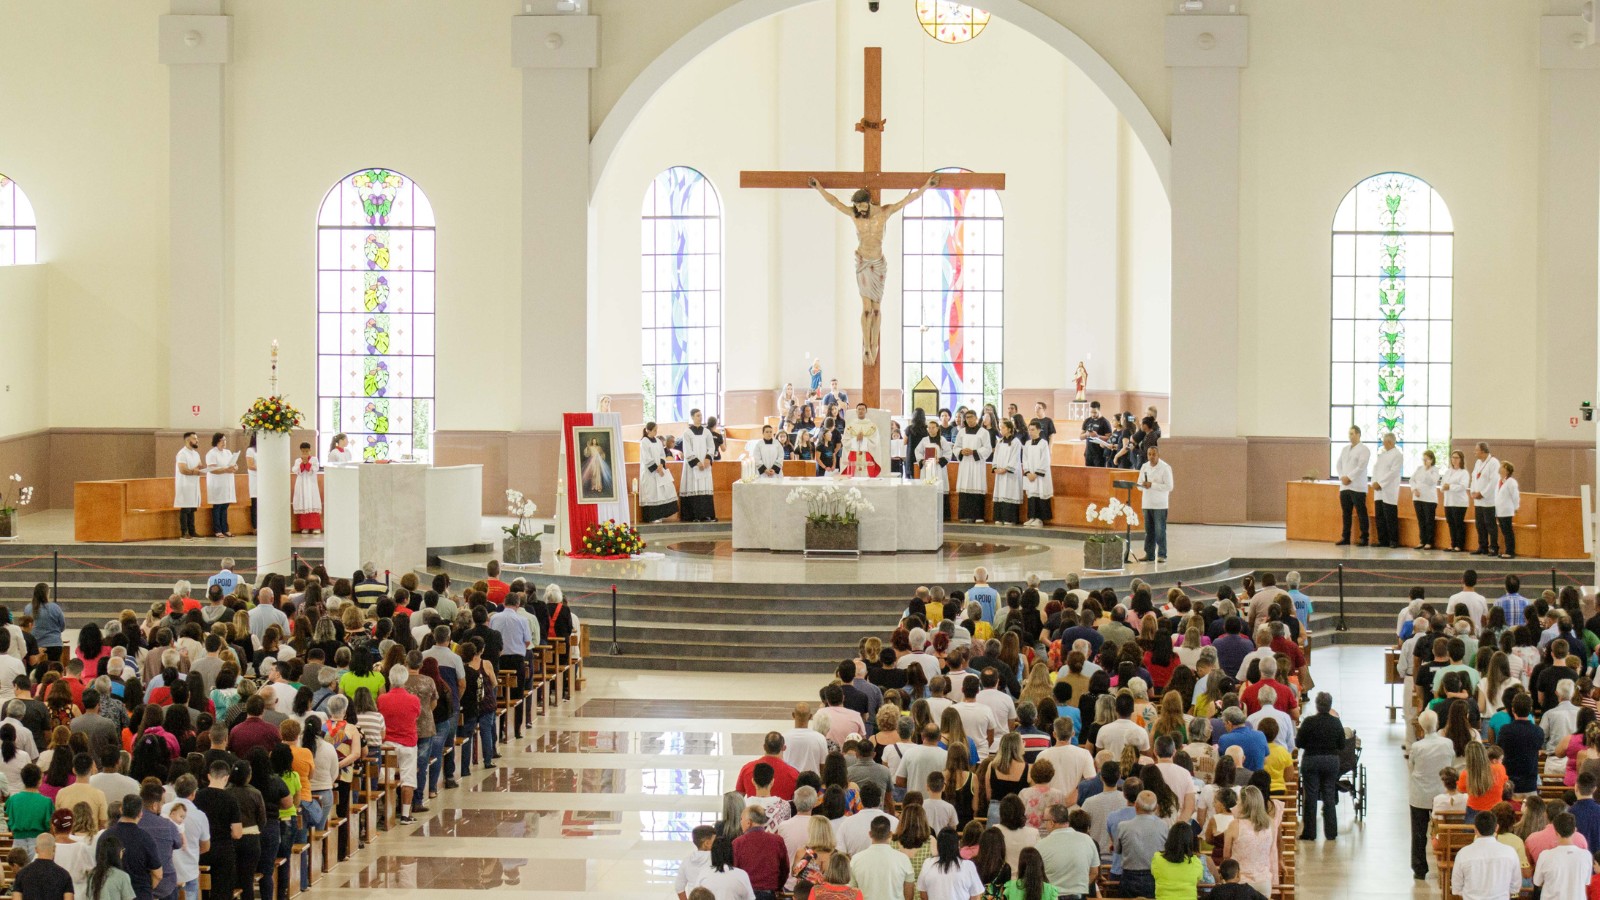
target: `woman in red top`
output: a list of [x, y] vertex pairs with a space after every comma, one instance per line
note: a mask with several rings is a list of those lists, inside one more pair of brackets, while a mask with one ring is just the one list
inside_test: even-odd
[[1181, 662], [1173, 648], [1171, 634], [1165, 631], [1158, 631], [1151, 641], [1151, 649], [1143, 654], [1143, 666], [1150, 673], [1153, 688], [1164, 689]]
[[1478, 814], [1488, 812], [1501, 800], [1508, 773], [1500, 762], [1491, 762], [1485, 745], [1480, 741], [1474, 740], [1467, 745], [1465, 756], [1466, 765], [1458, 777], [1457, 790], [1467, 793], [1467, 808], [1464, 816], [1466, 823], [1471, 823]]
[[864, 900], [862, 892], [857, 888], [850, 886], [851, 875], [849, 859], [846, 854], [836, 852], [829, 859], [824, 872], [824, 882], [813, 886], [810, 893], [810, 900]]

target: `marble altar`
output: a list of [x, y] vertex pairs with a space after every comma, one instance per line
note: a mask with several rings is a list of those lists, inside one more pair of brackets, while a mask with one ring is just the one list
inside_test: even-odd
[[[842, 478], [830, 480], [842, 486], [858, 488], [874, 510], [860, 514], [860, 551], [865, 552], [934, 552], [943, 545], [943, 523], [940, 506], [941, 496], [933, 485], [892, 478]], [[735, 550], [804, 551], [806, 504], [785, 502], [796, 487], [821, 486], [831, 479], [786, 477], [741, 481], [733, 484], [733, 542]]]

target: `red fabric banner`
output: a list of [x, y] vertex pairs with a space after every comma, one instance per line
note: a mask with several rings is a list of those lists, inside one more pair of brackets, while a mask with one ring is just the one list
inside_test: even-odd
[[[599, 521], [599, 506], [592, 504], [580, 504], [578, 487], [581, 458], [573, 443], [573, 428], [594, 425], [594, 415], [589, 412], [563, 414], [563, 431], [562, 438], [565, 454], [564, 482], [566, 487], [567, 520], [569, 532], [569, 544], [575, 554], [581, 550], [584, 532]], [[616, 477], [622, 478], [620, 471]]]

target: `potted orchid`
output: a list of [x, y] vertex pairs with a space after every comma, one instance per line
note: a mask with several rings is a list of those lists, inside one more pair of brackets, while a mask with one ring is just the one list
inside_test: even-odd
[[786, 504], [805, 503], [807, 507], [805, 534], [805, 550], [856, 551], [859, 547], [859, 517], [860, 513], [876, 511], [874, 507], [856, 487], [845, 488], [837, 484], [828, 484], [822, 487], [796, 487], [785, 499]]
[[532, 518], [537, 512], [537, 505], [515, 489], [507, 489], [506, 494], [508, 514], [516, 519], [510, 526], [501, 526], [506, 535], [503, 544], [502, 558], [505, 563], [523, 565], [539, 564], [541, 555], [541, 546], [538, 534], [532, 533]]
[[31, 504], [34, 488], [22, 485], [22, 475], [14, 474], [7, 479], [5, 490], [0, 490], [0, 538], [12, 538], [16, 536], [16, 522], [19, 508]]
[[[1088, 570], [1106, 571], [1121, 570], [1126, 552], [1125, 537], [1108, 530], [1088, 537], [1084, 543], [1084, 568]], [[1086, 510], [1085, 517], [1087, 522], [1107, 526], [1114, 526], [1118, 518], [1124, 519], [1128, 528], [1139, 526], [1139, 516], [1134, 508], [1112, 497], [1103, 507], [1091, 503]]]

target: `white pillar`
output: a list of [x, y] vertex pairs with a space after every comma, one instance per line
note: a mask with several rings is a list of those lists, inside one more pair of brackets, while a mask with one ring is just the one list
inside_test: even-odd
[[[1128, 314], [1121, 300], [1118, 259], [1121, 232], [1119, 195], [1120, 187], [1119, 113], [1104, 92], [1090, 79], [1074, 71], [1066, 80], [1066, 142], [1061, 155], [1067, 201], [1065, 205], [1066, 242], [1060, 263], [1065, 269], [1065, 295], [1068, 300], [1056, 374], [1048, 384], [1068, 386], [1080, 360], [1091, 373], [1091, 387], [1098, 393], [1125, 389], [1131, 381], [1121, 362], [1121, 320]], [[1070, 419], [1065, 408], [1054, 411], [1058, 422]]]
[[291, 516], [290, 459], [291, 434], [261, 431], [257, 436], [256, 454], [258, 498], [256, 538], [258, 575], [271, 572], [289, 574], [293, 571], [290, 555]]
[[225, 104], [224, 71], [230, 57], [231, 18], [222, 15], [222, 0], [172, 0], [172, 14], [160, 17], [158, 59], [169, 68], [169, 264], [170, 270], [167, 426], [182, 427], [230, 421], [240, 413], [231, 407], [231, 307], [226, 278], [228, 240], [225, 213]]
[[[590, 72], [598, 63], [598, 19], [592, 16], [551, 14], [512, 17], [512, 64], [523, 71], [522, 124], [522, 219], [521, 428], [551, 431], [559, 427], [561, 413], [589, 409], [595, 399], [587, 396], [590, 327], [588, 323]], [[536, 0], [525, 5], [535, 13], [555, 13], [555, 0]]]
[[1248, 19], [1242, 15], [1179, 15], [1166, 18], [1166, 63], [1171, 69], [1172, 333], [1183, 338], [1172, 343], [1171, 420], [1174, 435], [1237, 438], [1240, 414], [1238, 362], [1240, 255], [1240, 69], [1248, 63]]

